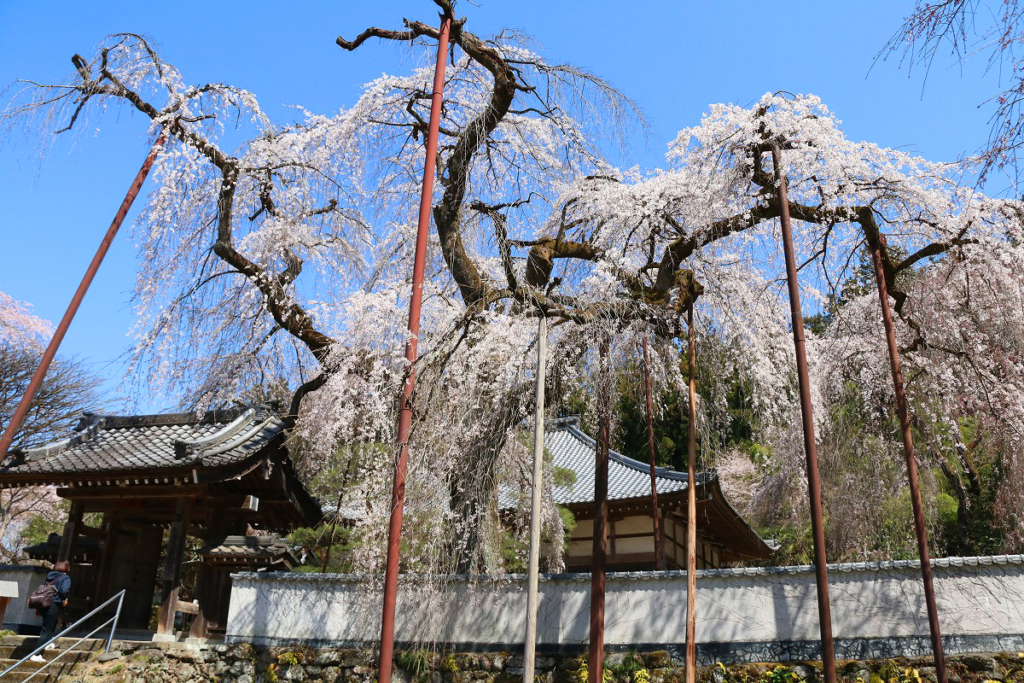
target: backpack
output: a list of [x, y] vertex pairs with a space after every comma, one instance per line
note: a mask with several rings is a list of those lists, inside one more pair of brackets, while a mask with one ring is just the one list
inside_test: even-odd
[[48, 581], [36, 588], [30, 595], [28, 599], [28, 604], [29, 608], [37, 610], [46, 610], [50, 608], [57, 597], [58, 591], [54, 581]]

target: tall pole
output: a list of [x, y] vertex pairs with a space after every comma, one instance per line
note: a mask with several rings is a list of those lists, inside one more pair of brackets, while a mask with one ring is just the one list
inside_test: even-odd
[[688, 340], [689, 399], [687, 506], [687, 612], [685, 674], [686, 683], [695, 683], [696, 645], [695, 633], [696, 563], [696, 442], [696, 421], [695, 336], [693, 322], [693, 303], [691, 299], [687, 312]]
[[536, 401], [530, 534], [530, 540], [527, 607], [527, 620], [524, 647], [524, 683], [533, 683], [534, 679], [538, 605], [539, 558], [540, 552], [542, 480], [543, 472], [546, 356], [547, 338], [546, 314], [541, 310], [538, 325], [536, 384]]
[[787, 193], [786, 179], [781, 164], [781, 151], [778, 145], [772, 145], [772, 156], [778, 191], [778, 199], [780, 206], [780, 218], [787, 276], [802, 418], [813, 537], [821, 650], [825, 683], [836, 683], [835, 655], [832, 635], [821, 496], [808, 368], [806, 354], [804, 328], [800, 299]]
[[598, 433], [597, 437], [594, 494], [593, 548], [590, 617], [588, 670], [588, 683], [603, 683], [603, 653], [605, 622], [605, 570], [607, 546], [608, 490], [610, 419], [610, 379], [607, 364], [609, 338], [605, 335], [600, 344], [598, 408], [599, 414]]
[[658, 502], [657, 497], [655, 444], [654, 439], [652, 395], [649, 368], [648, 343], [646, 336], [643, 340], [643, 349], [644, 371], [649, 454], [650, 458], [650, 471], [652, 502], [652, 512], [656, 568], [659, 572], [663, 567], [662, 562], [663, 551], [660, 531]]
[[0, 441], [0, 462], [5, 457], [17, 431], [20, 427], [59, 347], [110, 246], [142, 186], [167, 138], [167, 132], [165, 128], [158, 137], [135, 177], [128, 191], [86, 271], [67, 309], [45, 351], [38, 365], [21, 400], [15, 410]]
[[938, 683], [947, 683], [947, 677], [930, 562], [928, 543], [912, 435], [898, 351], [883, 267], [881, 249], [886, 246], [885, 237], [880, 235], [878, 243], [873, 245], [872, 253], [894, 387], [911, 493], [911, 497], [931, 639]]
[[379, 683], [390, 683], [392, 667], [401, 534], [408, 456], [408, 445], [412, 422], [412, 397], [415, 384], [414, 364], [417, 357], [417, 338], [419, 333], [421, 303], [436, 161], [436, 155], [448, 44], [452, 18], [446, 13], [442, 18], [439, 34], [421, 197], [420, 201], [412, 287], [408, 323], [409, 334], [405, 352], [407, 367], [400, 407], [398, 430], [398, 453], [394, 466], [394, 475], [389, 526], [383, 605], [378, 679]]

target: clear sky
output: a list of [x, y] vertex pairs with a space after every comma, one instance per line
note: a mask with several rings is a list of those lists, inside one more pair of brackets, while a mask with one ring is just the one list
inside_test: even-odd
[[[816, 94], [838, 115], [849, 137], [913, 150], [933, 160], [953, 160], [980, 147], [987, 137], [990, 108], [978, 106], [995, 93], [999, 74], [986, 72], [982, 57], [962, 68], [941, 54], [924, 85], [922, 70], [899, 69], [899, 57], [875, 64], [873, 59], [912, 8], [911, 0], [735, 2], [569, 0], [464, 0], [458, 12], [469, 17], [466, 29], [486, 36], [508, 27], [533, 35], [548, 60], [573, 62], [610, 81], [639, 104], [653, 126], [649, 143], [638, 137], [630, 162], [649, 168], [662, 164], [665, 146], [680, 128], [696, 124], [711, 102], [749, 104], [769, 90]], [[225, 82], [251, 90], [279, 123], [295, 117], [285, 105], [298, 104], [324, 114], [355, 102], [360, 85], [385, 72], [402, 73], [410, 68], [408, 50], [372, 41], [351, 54], [334, 45], [337, 34], [350, 38], [369, 25], [400, 28], [403, 16], [433, 22], [438, 14], [430, 0], [378, 0], [369, 3], [248, 0], [187, 3], [93, 0], [89, 2], [0, 0], [0, 87], [20, 78], [54, 82], [72, 72], [71, 54], [89, 55], [106, 34], [124, 31], [147, 34], [189, 83]], [[98, 134], [59, 137], [41, 162], [38, 148], [10, 138], [0, 144], [0, 291], [33, 304], [35, 314], [57, 322], [147, 150], [145, 121], [125, 109], [122, 116], [107, 118]], [[128, 303], [137, 264], [127, 224], [108, 256], [63, 345], [62, 352], [88, 360], [114, 393], [124, 369], [118, 359], [128, 349], [132, 314]], [[169, 408], [142, 397], [143, 409]]]

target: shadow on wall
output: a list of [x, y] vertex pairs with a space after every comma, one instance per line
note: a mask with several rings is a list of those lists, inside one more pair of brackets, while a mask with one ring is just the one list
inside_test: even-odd
[[[300, 574], [241, 574], [234, 577], [228, 628], [228, 640], [268, 644], [303, 643], [329, 645], [362, 645], [377, 642], [380, 633], [381, 577]], [[814, 575], [812, 567], [707, 570], [698, 572], [697, 639], [700, 644], [816, 642], [819, 633]], [[396, 628], [396, 641], [511, 649], [520, 644], [525, 628], [525, 579], [520, 576], [453, 578], [443, 581], [404, 574], [400, 584]], [[917, 562], [839, 564], [830, 567], [833, 629], [836, 639], [878, 639], [929, 636]], [[964, 639], [1024, 634], [1024, 556], [1004, 556], [993, 558], [955, 558], [936, 561], [934, 573], [943, 635]], [[609, 646], [680, 645], [685, 643], [686, 586], [684, 572], [608, 574], [605, 641]], [[549, 575], [542, 578], [537, 639], [543, 647], [583, 645], [588, 639], [590, 575]]]

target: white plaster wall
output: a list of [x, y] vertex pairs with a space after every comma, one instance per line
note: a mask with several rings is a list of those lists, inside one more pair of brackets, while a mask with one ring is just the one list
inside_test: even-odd
[[[305, 574], [241, 574], [234, 579], [227, 631], [229, 638], [250, 641], [372, 642], [379, 637], [381, 600], [377, 578]], [[697, 639], [703, 643], [815, 640], [819, 637], [813, 569], [797, 567], [765, 570], [714, 570], [698, 572]], [[525, 594], [522, 576], [499, 580], [428, 582], [419, 577], [404, 576], [400, 584], [396, 640], [511, 645], [520, 641], [525, 628]], [[917, 562], [833, 566], [829, 574], [834, 637], [838, 638], [875, 638], [929, 635]], [[1024, 635], [1024, 557], [938, 560], [933, 572], [943, 635]], [[681, 572], [608, 574], [605, 642], [610, 645], [685, 643], [685, 574]], [[547, 578], [541, 582], [538, 634], [540, 643], [583, 643], [588, 637], [589, 574]]]
[[41, 625], [41, 619], [31, 610], [26, 605], [28, 597], [44, 580], [47, 570], [40, 567], [25, 565], [0, 565], [0, 580], [15, 582], [18, 586], [18, 597], [12, 598], [8, 606], [3, 619], [3, 627], [17, 631], [19, 625]]

